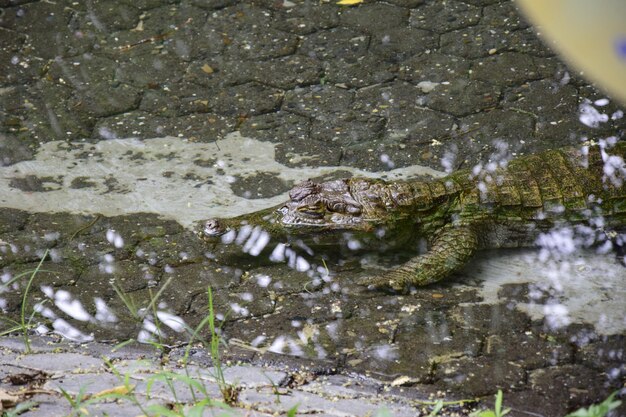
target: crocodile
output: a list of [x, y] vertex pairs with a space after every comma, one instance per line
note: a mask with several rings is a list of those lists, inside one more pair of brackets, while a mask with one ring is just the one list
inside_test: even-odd
[[271, 235], [307, 236], [349, 232], [396, 238], [402, 236], [426, 239], [427, 251], [380, 275], [363, 279], [361, 283], [371, 288], [404, 291], [413, 286], [421, 286], [440, 281], [462, 268], [479, 249], [533, 246], [539, 234], [557, 227], [572, 224], [593, 224], [607, 231], [618, 231], [626, 226], [626, 142], [617, 142], [609, 146], [590, 145], [579, 148], [563, 148], [515, 158], [505, 163], [493, 163], [468, 169], [455, 171], [439, 179], [425, 180], [408, 180], [388, 182], [380, 179], [354, 178], [321, 182], [306, 180], [289, 191], [289, 200], [275, 207], [228, 219], [208, 219], [201, 224], [200, 233], [205, 239], [214, 238], [246, 225], [263, 229]]

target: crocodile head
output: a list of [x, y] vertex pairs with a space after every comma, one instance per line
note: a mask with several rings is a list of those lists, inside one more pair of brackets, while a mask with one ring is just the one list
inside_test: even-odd
[[271, 234], [287, 234], [292, 235], [321, 234], [330, 233], [334, 231], [370, 231], [383, 217], [377, 216], [357, 201], [352, 195], [349, 184], [349, 180], [340, 180], [318, 183], [308, 180], [296, 186], [289, 193], [290, 199], [284, 203], [274, 207], [256, 212], [228, 219], [210, 219], [204, 222], [202, 231], [205, 237], [214, 237], [223, 235], [232, 230], [236, 230], [245, 225], [259, 226]]
[[318, 183], [308, 180], [293, 188], [289, 194], [290, 200], [278, 209], [280, 223], [286, 227], [302, 229], [308, 231], [318, 229], [324, 229], [328, 230], [339, 229], [343, 230], [350, 229], [361, 229], [366, 222], [362, 205], [356, 201], [350, 192], [348, 181], [341, 180]]

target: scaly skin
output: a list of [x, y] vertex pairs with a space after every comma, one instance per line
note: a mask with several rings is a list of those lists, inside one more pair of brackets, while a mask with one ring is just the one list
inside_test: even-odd
[[[317, 183], [306, 181], [290, 190], [290, 200], [276, 207], [229, 219], [211, 219], [204, 223], [202, 235], [206, 238], [219, 236], [244, 224], [261, 227], [272, 235], [323, 235], [338, 231], [350, 231], [357, 234], [374, 232], [396, 240], [403, 236], [425, 238], [429, 244], [429, 250], [381, 276], [367, 278], [362, 283], [372, 288], [389, 288], [403, 290], [440, 281], [462, 267], [478, 249], [531, 246], [538, 234], [564, 223], [582, 223], [599, 216], [603, 216], [605, 229], [626, 227], [626, 164], [626, 143], [619, 143], [605, 152], [595, 145], [583, 151], [575, 149], [560, 149], [514, 159], [504, 167], [494, 165], [491, 170], [461, 170], [439, 180], [385, 182], [381, 180], [360, 178]], [[614, 167], [612, 172], [604, 173], [607, 165]]]

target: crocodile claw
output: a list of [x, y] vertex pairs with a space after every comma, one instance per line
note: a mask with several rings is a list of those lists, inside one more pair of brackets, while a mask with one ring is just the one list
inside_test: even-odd
[[380, 276], [371, 276], [365, 277], [357, 281], [357, 284], [363, 287], [367, 287], [367, 290], [387, 292], [394, 293], [404, 293], [408, 290], [406, 286], [390, 277], [386, 274]]

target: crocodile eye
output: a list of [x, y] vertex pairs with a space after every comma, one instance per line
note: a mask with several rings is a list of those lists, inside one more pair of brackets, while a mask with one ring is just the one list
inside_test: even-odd
[[210, 219], [205, 222], [203, 231], [205, 235], [211, 237], [215, 236], [219, 236], [225, 233], [226, 229], [221, 223], [218, 219]]
[[342, 202], [330, 202], [328, 205], [328, 209], [333, 212], [335, 212], [344, 213], [346, 209], [346, 204]]
[[302, 214], [306, 216], [317, 218], [322, 218], [324, 214], [324, 210], [323, 206], [319, 203], [304, 205], [297, 207], [297, 211]]

